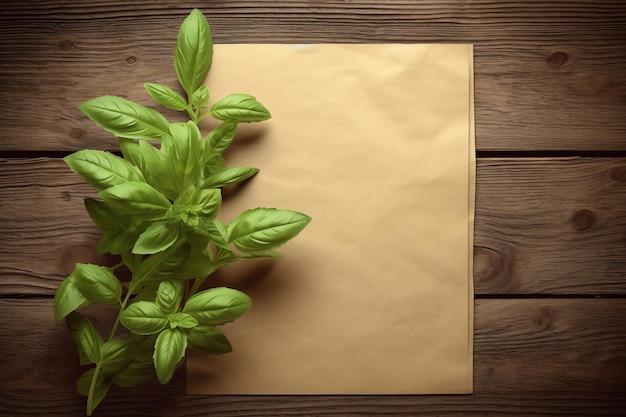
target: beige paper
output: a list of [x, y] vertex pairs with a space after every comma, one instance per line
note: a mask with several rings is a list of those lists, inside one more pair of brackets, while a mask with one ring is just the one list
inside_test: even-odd
[[473, 70], [471, 45], [412, 45], [406, 44], [352, 45], [216, 45], [209, 83], [212, 101], [234, 92], [250, 93], [269, 108], [274, 118], [267, 122], [244, 126], [227, 155], [228, 164], [260, 167], [260, 174], [224, 203], [226, 222], [244, 209], [261, 206], [293, 209], [312, 215], [313, 221], [300, 236], [282, 248], [285, 259], [244, 261], [221, 272], [213, 284], [239, 288], [253, 297], [253, 306], [244, 318], [223, 327], [235, 351], [221, 356], [190, 354], [188, 358], [188, 392], [211, 394], [425, 394], [468, 393], [472, 391], [472, 340], [473, 324], [472, 253], [474, 198]]

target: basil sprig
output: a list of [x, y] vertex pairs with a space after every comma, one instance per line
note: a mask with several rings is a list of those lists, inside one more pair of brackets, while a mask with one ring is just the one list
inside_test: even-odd
[[[251, 299], [239, 290], [220, 287], [198, 291], [206, 278], [218, 269], [244, 258], [281, 256], [276, 249], [300, 233], [312, 219], [308, 215], [287, 209], [259, 208], [244, 211], [227, 225], [216, 218], [222, 203], [221, 188], [250, 178], [259, 172], [256, 168], [241, 166], [228, 167], [222, 155], [232, 142], [239, 123], [264, 121], [271, 117], [270, 112], [251, 95], [231, 94], [217, 101], [208, 109], [209, 91], [203, 83], [212, 64], [213, 46], [210, 26], [200, 11], [195, 8], [180, 26], [174, 56], [175, 71], [184, 94], [157, 83], [145, 83], [145, 89], [153, 100], [169, 109], [186, 112], [190, 119], [187, 123], [171, 123], [158, 111], [121, 97], [108, 95], [87, 101], [78, 108], [95, 123], [118, 138], [123, 157], [100, 150], [81, 150], [63, 158], [69, 167], [98, 191], [98, 199], [85, 199], [85, 206], [92, 220], [103, 232], [98, 245], [98, 252], [120, 255], [121, 262], [113, 267], [79, 263], [60, 285], [55, 295], [53, 307], [56, 321], [64, 319], [77, 346], [81, 365], [91, 365], [77, 380], [77, 391], [87, 397], [87, 415], [91, 415], [113, 384], [129, 388], [155, 376], [163, 384], [170, 380], [189, 348], [216, 354], [228, 353], [233, 348], [219, 327], [240, 317], [250, 309]], [[95, 303], [106, 304], [118, 310], [118, 316], [108, 338], [103, 338], [90, 319], [76, 310]], [[218, 126], [204, 137], [197, 126], [200, 121], [209, 116], [219, 121]], [[130, 279], [122, 282], [115, 272], [124, 265], [130, 272]], [[127, 332], [118, 332], [120, 324]]]

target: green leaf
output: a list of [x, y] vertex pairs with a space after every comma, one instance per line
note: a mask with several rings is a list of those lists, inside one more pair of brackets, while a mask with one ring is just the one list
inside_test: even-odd
[[271, 115], [267, 108], [266, 108], [251, 95], [238, 93], [239, 94], [231, 94], [223, 98], [212, 105], [210, 111], [211, 116], [218, 120], [233, 120], [239, 122], [257, 122], [269, 119]]
[[226, 120], [221, 123], [207, 135], [203, 143], [204, 145], [203, 153], [207, 162], [216, 155], [220, 155], [229, 147], [233, 140], [235, 135], [238, 122], [234, 120]]
[[191, 99], [191, 103], [195, 108], [200, 109], [207, 104], [210, 94], [207, 85], [200, 85], [193, 94]]
[[232, 221], [228, 228], [229, 242], [234, 244], [237, 249], [247, 253], [264, 252], [279, 247], [294, 237], [298, 235], [311, 220], [310, 216], [294, 211], [269, 208], [258, 208], [243, 212]]
[[251, 300], [247, 295], [237, 290], [221, 287], [206, 290], [198, 293], [189, 298], [184, 307], [183, 312], [190, 314], [202, 325], [214, 326], [233, 321], [239, 318], [250, 308]]
[[166, 250], [150, 256], [143, 260], [136, 274], [134, 274], [131, 283], [131, 289], [140, 285], [151, 286], [157, 286], [163, 281], [172, 277], [174, 273], [178, 271], [184, 263], [189, 253], [189, 249], [187, 245], [183, 244], [176, 244]]
[[126, 183], [114, 186], [100, 192], [99, 196], [109, 205], [120, 210], [124, 213], [141, 219], [150, 220], [159, 220], [164, 219], [171, 204], [167, 198], [161, 193], [146, 183], [134, 182], [126, 182]]
[[175, 70], [179, 81], [190, 98], [206, 77], [212, 62], [213, 48], [211, 32], [209, 25], [206, 19], [199, 10], [194, 9], [185, 20], [179, 29], [174, 59]]
[[168, 315], [169, 324], [172, 329], [174, 329], [178, 327], [186, 329], [191, 329], [198, 325], [198, 321], [192, 316], [186, 313], [180, 312], [176, 312]]
[[158, 103], [166, 107], [173, 110], [181, 111], [186, 109], [186, 101], [182, 96], [167, 86], [155, 83], [145, 83], [144, 86], [149, 95]]
[[211, 175], [204, 180], [203, 188], [218, 188], [246, 180], [257, 174], [260, 171], [256, 168], [241, 166], [233, 166]]
[[91, 218], [98, 227], [104, 230], [112, 229], [123, 230], [130, 226], [130, 219], [126, 216], [122, 216], [114, 209], [104, 202], [90, 198], [85, 198], [84, 201], [85, 206]]
[[183, 222], [188, 226], [193, 228], [203, 226], [203, 222], [211, 220], [217, 215], [222, 202], [220, 190], [215, 189], [199, 190], [190, 185], [175, 201], [171, 209], [168, 214], [168, 220], [172, 222]]
[[231, 344], [221, 330], [214, 326], [197, 326], [188, 334], [188, 342], [190, 347], [197, 350], [213, 354], [221, 354], [231, 352], [232, 348]]
[[153, 357], [156, 371], [158, 379], [161, 384], [165, 384], [170, 381], [176, 368], [184, 356], [187, 345], [187, 336], [181, 329], [167, 329], [160, 333], [155, 344], [155, 349]]
[[196, 201], [198, 213], [200, 217], [207, 221], [209, 220], [213, 220], [218, 213], [221, 206], [222, 200], [221, 194], [220, 190], [214, 189], [205, 189], [200, 191], [197, 195], [197, 199]]
[[[136, 146], [127, 144], [128, 140], [120, 139], [120, 146], [123, 152], [128, 153], [129, 157], [133, 164], [139, 168], [148, 184], [164, 194], [169, 200], [174, 200], [179, 194], [168, 167], [168, 155], [163, 151], [158, 149], [146, 141], [135, 142]], [[170, 135], [163, 135], [164, 144], [170, 139]]]
[[139, 236], [132, 250], [133, 253], [138, 254], [152, 254], [160, 252], [172, 246], [177, 240], [179, 236], [179, 228], [166, 221], [160, 221], [152, 224]]
[[77, 347], [80, 357], [80, 364], [85, 365], [91, 363], [97, 363], [100, 359], [100, 349], [104, 342], [102, 338], [93, 325], [91, 321], [79, 313], [77, 312], [71, 312], [66, 319], [66, 325], [70, 330]]
[[120, 321], [124, 327], [137, 334], [146, 335], [157, 333], [164, 329], [168, 323], [166, 316], [157, 303], [146, 301], [139, 301], [133, 303], [124, 310], [120, 315]]
[[141, 289], [133, 299], [133, 302], [146, 301], [154, 302], [156, 301], [157, 289], [152, 286], [148, 287], [145, 287]]
[[[109, 391], [112, 382], [111, 377], [102, 372], [98, 372], [96, 375], [96, 368], [91, 368], [80, 376], [77, 382], [77, 390], [81, 395], [88, 396], [87, 405], [87, 415], [91, 416], [96, 407], [99, 405]], [[93, 383], [94, 386], [93, 395], [90, 395], [90, 390]]]
[[160, 283], [158, 289], [156, 299], [156, 303], [164, 313], [172, 313], [178, 310], [184, 295], [185, 286], [184, 282], [176, 280], [167, 280]]
[[205, 178], [210, 176], [227, 168], [226, 163], [224, 159], [221, 155], [216, 155], [211, 158], [207, 160], [203, 169]]
[[121, 256], [122, 260], [128, 269], [133, 273], [137, 271], [142, 261], [142, 257], [140, 255], [134, 254], [128, 251], [126, 252], [121, 253]]
[[125, 161], [129, 163], [138, 168], [142, 167], [141, 166], [140, 162], [142, 158], [142, 155], [139, 144], [144, 142], [147, 143], [146, 141], [141, 140], [137, 140], [125, 138], [119, 138], [118, 141], [122, 155]]
[[201, 134], [196, 124], [190, 121], [186, 123], [173, 123], [170, 128], [172, 137], [171, 144], [167, 151], [168, 155], [168, 166], [169, 174], [176, 186], [176, 190], [181, 193], [188, 187], [195, 184], [199, 177], [201, 171], [200, 156]]
[[203, 279], [215, 272], [216, 268], [214, 263], [211, 258], [200, 249], [198, 248], [192, 248], [188, 256], [180, 270], [175, 273], [175, 278], [182, 280], [197, 278]]
[[69, 167], [77, 174], [98, 190], [103, 190], [115, 185], [122, 184], [128, 181], [134, 181], [139, 182], [144, 181], [142, 174], [131, 164], [125, 160], [107, 151], [91, 150], [81, 150], [65, 157], [64, 160]]
[[112, 339], [102, 344], [100, 363], [102, 371], [110, 375], [112, 375], [122, 370], [133, 358], [135, 352], [136, 346], [130, 339]]
[[228, 250], [228, 251], [232, 250], [228, 242], [228, 233], [225, 224], [220, 221], [216, 219], [208, 224], [208, 232], [211, 240], [215, 245], [216, 247]]
[[98, 125], [117, 136], [132, 139], [145, 139], [160, 140], [162, 134], [169, 134], [169, 123], [161, 114], [152, 108], [146, 107], [121, 97], [113, 96], [104, 96], [87, 101], [80, 105], [79, 109]]
[[84, 296], [78, 288], [76, 284], [76, 270], [67, 277], [61, 283], [56, 291], [53, 303], [53, 309], [55, 316], [55, 320], [58, 322], [69, 314], [77, 309], [91, 304], [93, 301]]
[[120, 212], [120, 210], [114, 208], [102, 201], [86, 198], [85, 201], [85, 206], [94, 223], [104, 230], [98, 245], [98, 252], [105, 253], [120, 254], [131, 249], [134, 245], [137, 239], [147, 226], [139, 220]]
[[76, 384], [78, 393], [85, 396], [88, 396], [90, 387], [93, 377], [95, 370], [95, 366], [82, 374], [78, 379]]
[[77, 263], [75, 269], [74, 273], [76, 285], [80, 292], [88, 299], [109, 305], [121, 304], [122, 285], [115, 275], [110, 272], [108, 268], [97, 265]]
[[98, 246], [99, 253], [109, 253], [118, 255], [124, 252], [132, 249], [141, 231], [129, 230], [116, 231], [106, 230], [102, 236]]
[[143, 362], [131, 361], [119, 372], [112, 376], [113, 383], [123, 387], [133, 387], [147, 381], [155, 375], [155, 371], [151, 355], [150, 354], [148, 363]]

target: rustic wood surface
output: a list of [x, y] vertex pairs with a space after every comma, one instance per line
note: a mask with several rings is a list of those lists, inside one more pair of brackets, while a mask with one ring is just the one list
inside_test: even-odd
[[[99, 234], [83, 209], [82, 199], [95, 193], [65, 167], [60, 157], [80, 148], [116, 149], [114, 139], [90, 123], [75, 107], [84, 100], [113, 92], [149, 104], [141, 83], [149, 80], [174, 85], [171, 57], [178, 26], [191, 8], [198, 7], [209, 17], [216, 43], [283, 42], [467, 42], [475, 44], [476, 139], [478, 154], [475, 251], [475, 395], [443, 396], [187, 396], [182, 373], [170, 385], [113, 391], [96, 413], [101, 416], [392, 416], [425, 415], [450, 416], [626, 416], [626, 2], [582, 0], [539, 1], [453, 0], [446, 2], [408, 0], [240, 1], [126, 1], [0, 0], [0, 341], [0, 416], [84, 416], [85, 399], [75, 393], [74, 381], [80, 372], [74, 347], [64, 326], [53, 323], [51, 305], [55, 288], [77, 261], [115, 262], [94, 250]], [[104, 309], [90, 309], [94, 319], [106, 316]]]

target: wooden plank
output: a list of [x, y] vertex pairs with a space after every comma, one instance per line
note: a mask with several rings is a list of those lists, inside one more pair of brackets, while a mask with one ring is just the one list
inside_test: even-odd
[[[551, 158], [547, 159], [484, 159], [478, 161], [475, 236], [475, 294], [626, 294], [626, 252], [623, 245], [626, 232], [626, 158]], [[53, 294], [60, 280], [72, 270], [76, 262], [115, 263], [115, 259], [97, 254], [95, 250], [100, 233], [90, 220], [83, 206], [83, 197], [95, 197], [97, 193], [68, 169], [60, 159], [36, 159], [6, 159], [0, 161], [0, 212], [0, 264], [0, 294]]]
[[[264, 43], [349, 42], [470, 42], [475, 44], [476, 133], [478, 150], [626, 150], [626, 60], [626, 4], [620, 0], [606, 1], [575, 0], [544, 4], [532, 2], [425, 2], [365, 1], [307, 1], [241, 1], [205, 3], [200, 5], [212, 24], [216, 43], [260, 42]], [[179, 24], [193, 5], [167, 1], [143, 3], [84, 1], [80, 3], [48, 0], [36, 2], [6, 2], [0, 5], [0, 110], [3, 128], [0, 134], [0, 151], [69, 151], [87, 146], [100, 149], [115, 148], [114, 138], [97, 128], [75, 109], [82, 101], [104, 94], [122, 95], [146, 104], [151, 103], [142, 86], [147, 80], [176, 86], [172, 63], [172, 52]], [[169, 111], [168, 117], [180, 117]]]
[[[232, 416], [293, 415], [416, 415], [522, 416], [564, 415], [569, 416], [617, 416], [626, 414], [626, 323], [623, 319], [626, 309], [626, 299], [590, 299], [481, 300], [476, 303], [475, 326], [475, 394], [455, 396], [186, 396], [184, 374], [177, 375], [171, 385], [162, 387], [155, 383], [134, 389], [115, 389], [98, 411], [99, 416], [128, 415], [175, 416], [208, 415]], [[81, 372], [70, 336], [63, 325], [53, 323], [50, 299], [0, 299], [0, 317], [4, 324], [0, 329], [0, 365], [3, 371], [0, 375], [0, 411], [5, 415], [22, 415], [83, 416], [84, 398], [74, 392], [74, 380]], [[90, 311], [102, 323], [107, 311], [105, 307]]]
[[475, 280], [477, 294], [555, 294], [624, 293], [626, 282], [626, 262], [624, 246], [626, 231], [626, 159], [565, 158], [561, 159], [481, 159], [478, 164], [475, 234]]

